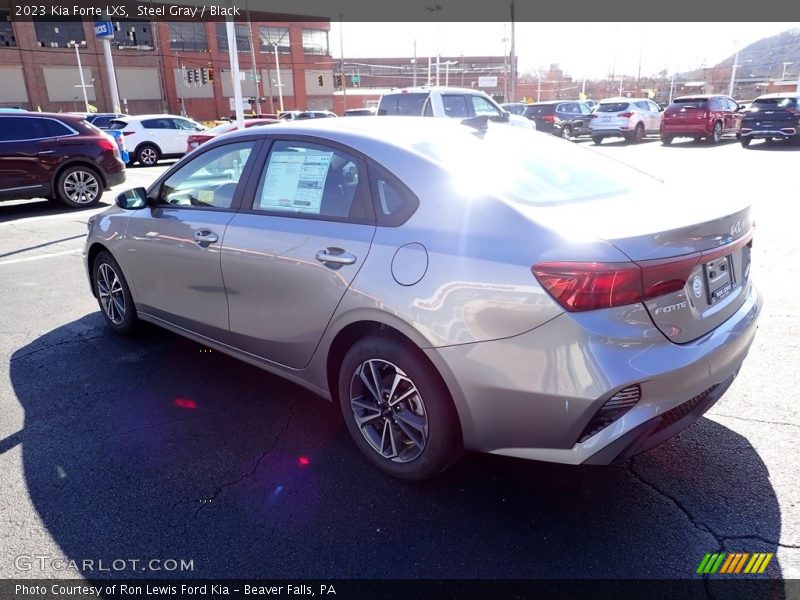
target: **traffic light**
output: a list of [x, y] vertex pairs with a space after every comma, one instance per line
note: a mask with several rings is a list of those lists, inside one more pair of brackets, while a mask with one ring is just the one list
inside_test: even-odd
[[196, 81], [196, 74], [195, 69], [187, 69], [186, 73], [187, 75], [187, 81], [188, 85], [194, 85]]
[[343, 77], [342, 79], [342, 74], [336, 74], [335, 79], [335, 81], [336, 87], [342, 88]]
[[323, 79], [323, 75], [321, 74], [319, 75], [318, 76], [318, 85], [321, 87], [325, 86], [324, 85]]
[[206, 85], [208, 81], [207, 76], [207, 71], [205, 68], [201, 68], [200, 71], [200, 82], [202, 85]]
[[207, 70], [208, 81], [211, 82], [215, 81], [214, 80], [214, 69], [211, 67], [210, 66]]

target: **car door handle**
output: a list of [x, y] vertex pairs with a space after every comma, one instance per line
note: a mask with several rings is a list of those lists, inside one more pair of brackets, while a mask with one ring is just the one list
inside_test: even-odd
[[316, 253], [316, 259], [321, 262], [339, 265], [347, 265], [354, 264], [358, 260], [356, 256], [339, 248], [326, 248]]
[[53, 154], [54, 152], [54, 150], [42, 150], [37, 153], [38, 155]]
[[214, 243], [219, 240], [218, 235], [211, 231], [207, 230], [198, 230], [193, 233], [193, 238], [195, 242], [202, 243]]

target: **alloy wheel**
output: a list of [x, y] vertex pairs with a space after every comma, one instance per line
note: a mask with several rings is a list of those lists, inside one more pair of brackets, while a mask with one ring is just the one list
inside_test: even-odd
[[377, 454], [396, 463], [407, 463], [419, 457], [426, 447], [429, 431], [428, 418], [422, 398], [413, 382], [408, 375], [395, 365], [382, 359], [370, 359], [365, 361], [355, 370], [350, 387], [350, 403], [356, 424], [364, 438]]
[[64, 179], [63, 184], [63, 191], [66, 197], [72, 202], [76, 204], [90, 204], [94, 202], [98, 195], [100, 190], [100, 185], [95, 175], [88, 171], [80, 170], [71, 171]]
[[124, 321], [126, 308], [125, 303], [125, 298], [121, 281], [119, 277], [112, 267], [108, 263], [104, 263], [99, 266], [97, 277], [97, 290], [101, 305], [105, 314], [110, 321], [116, 325], [120, 325]]
[[144, 165], [151, 166], [155, 165], [157, 163], [158, 157], [156, 150], [152, 148], [147, 147], [142, 149], [139, 154], [139, 159]]

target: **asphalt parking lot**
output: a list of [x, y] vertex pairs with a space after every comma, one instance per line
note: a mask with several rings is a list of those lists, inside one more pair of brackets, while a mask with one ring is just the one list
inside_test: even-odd
[[[751, 274], [766, 300], [758, 335], [738, 379], [719, 403], [692, 428], [627, 464], [611, 467], [573, 467], [470, 454], [438, 480], [412, 485], [384, 477], [359, 455], [331, 406], [299, 387], [153, 327], [134, 339], [120, 339], [106, 330], [88, 287], [80, 256], [88, 216], [110, 204], [114, 193], [107, 193], [102, 208], [69, 212], [35, 201], [0, 204], [0, 537], [0, 578], [108, 576], [88, 569], [20, 568], [19, 556], [42, 555], [94, 561], [169, 559], [194, 561], [191, 573], [161, 572], [157, 576], [290, 578], [487, 578], [588, 577], [691, 578], [706, 552], [776, 552], [764, 577], [800, 578], [800, 502], [798, 378], [800, 327], [800, 209], [795, 197], [799, 146], [755, 144], [747, 150], [731, 139], [713, 147], [680, 140], [667, 147], [652, 139], [633, 147], [608, 139], [598, 148], [585, 139], [576, 142], [660, 176], [680, 194], [697, 198], [743, 194], [752, 199], [757, 226]], [[163, 168], [130, 168], [126, 187], [149, 183]], [[111, 574], [126, 577], [154, 575], [137, 568]], [[667, 206], [653, 206], [654, 213], [672, 210]]]

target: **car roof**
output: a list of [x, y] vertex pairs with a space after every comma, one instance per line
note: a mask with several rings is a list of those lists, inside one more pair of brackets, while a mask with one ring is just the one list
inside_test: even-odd
[[754, 101], [759, 99], [782, 98], [800, 98], [800, 93], [796, 92], [777, 92], [775, 93], [765, 94], [757, 97]]
[[442, 86], [418, 86], [416, 87], [406, 87], [393, 89], [383, 94], [385, 95], [407, 93], [427, 93], [433, 91], [444, 93], [465, 93], [486, 95], [486, 93], [481, 90], [477, 90], [472, 88], [465, 88]]
[[600, 104], [607, 103], [634, 102], [638, 101], [649, 100], [648, 98], [636, 97], [637, 98], [619, 97], [613, 97], [611, 98], [607, 98], [599, 101]]
[[167, 118], [176, 118], [189, 119], [189, 117], [182, 117], [181, 115], [165, 114], [145, 114], [143, 115], [126, 115], [118, 118], [117, 120], [142, 120], [146, 119]]
[[5, 118], [11, 117], [32, 118], [51, 118], [75, 121], [84, 121], [86, 117], [80, 114], [66, 113], [19, 111], [9, 111], [0, 113]]

